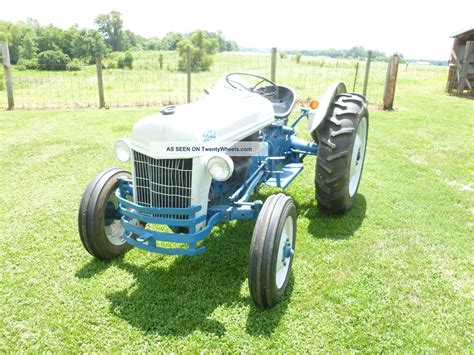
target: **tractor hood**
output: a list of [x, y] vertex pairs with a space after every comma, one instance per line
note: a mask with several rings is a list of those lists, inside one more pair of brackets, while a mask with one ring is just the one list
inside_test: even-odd
[[[170, 158], [163, 148], [167, 143], [172, 146], [194, 145], [198, 146], [210, 141], [214, 144], [219, 143], [227, 144], [232, 142], [236, 142], [246, 137], [270, 124], [274, 121], [274, 114], [271, 102], [262, 96], [244, 91], [225, 88], [215, 91], [194, 102], [176, 107], [172, 113], [165, 114], [161, 112], [141, 119], [134, 125], [132, 134], [131, 145], [134, 150], [155, 158]], [[192, 151], [180, 157], [196, 157], [202, 155], [202, 153]]]

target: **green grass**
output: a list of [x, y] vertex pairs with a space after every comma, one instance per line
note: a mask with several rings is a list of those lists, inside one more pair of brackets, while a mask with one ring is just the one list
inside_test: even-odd
[[[125, 106], [159, 106], [171, 103], [183, 103], [186, 99], [187, 78], [186, 73], [177, 72], [176, 69], [179, 58], [177, 52], [164, 52], [163, 70], [158, 67], [158, 51], [134, 52], [134, 69], [103, 69], [104, 92], [106, 105], [110, 107]], [[55, 108], [98, 107], [97, 75], [95, 65], [83, 67], [81, 71], [75, 72], [27, 71], [13, 70], [15, 104], [17, 108]], [[322, 95], [330, 83], [339, 80], [346, 82], [351, 91], [354, 85], [356, 61], [352, 60], [340, 60], [303, 57], [299, 65], [289, 56], [283, 59], [277, 58], [276, 82], [291, 86], [297, 91], [297, 98], [304, 101]], [[214, 63], [208, 72], [192, 73], [192, 99], [202, 95], [204, 89], [210, 87], [220, 78], [228, 73], [237, 71], [254, 73], [266, 76], [270, 76], [270, 54], [240, 53], [221, 53], [214, 56]], [[386, 63], [373, 62], [371, 66], [367, 96], [371, 103], [381, 103], [386, 69]], [[411, 79], [419, 76], [434, 75], [446, 76], [447, 68], [430, 66], [426, 67], [411, 65], [407, 67], [400, 65], [400, 76], [407, 74]], [[362, 92], [365, 64], [361, 62], [359, 68], [355, 87], [357, 91]], [[7, 108], [6, 91], [0, 91], [0, 108]]]
[[[371, 111], [367, 159], [357, 200], [352, 210], [344, 217], [329, 217], [318, 213], [313, 197], [314, 159], [308, 158], [305, 171], [286, 192], [296, 201], [298, 214], [298, 230], [295, 260], [288, 293], [274, 310], [262, 311], [253, 305], [247, 287], [247, 259], [253, 223], [243, 222], [220, 225], [205, 242], [207, 252], [196, 258], [160, 256], [134, 249], [121, 259], [108, 263], [96, 261], [82, 248], [77, 231], [77, 210], [84, 187], [96, 173], [112, 166], [122, 166], [115, 161], [112, 146], [117, 138], [129, 135], [133, 123], [153, 109], [69, 110], [0, 112], [0, 184], [3, 188], [0, 198], [0, 351], [90, 352], [95, 351], [196, 351], [200, 350], [243, 351], [362, 351], [366, 352], [411, 351], [472, 352], [474, 323], [473, 300], [474, 170], [473, 123], [474, 101], [447, 96], [441, 92], [444, 77], [420, 71], [418, 77], [401, 73], [394, 112]], [[270, 190], [264, 189], [261, 195], [268, 196]]]

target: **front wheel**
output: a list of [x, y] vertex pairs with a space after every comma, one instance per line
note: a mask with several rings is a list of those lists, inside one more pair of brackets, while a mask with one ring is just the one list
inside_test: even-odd
[[131, 174], [124, 170], [116, 168], [112, 168], [96, 175], [89, 183], [83, 195], [80, 205], [78, 216], [78, 227], [81, 240], [84, 247], [90, 254], [99, 259], [104, 260], [109, 260], [119, 256], [128, 251], [131, 247], [123, 237], [125, 232], [118, 214], [118, 209], [119, 205], [115, 192], [120, 184], [118, 178], [121, 176], [131, 178]]
[[292, 264], [296, 238], [296, 209], [292, 199], [282, 193], [270, 196], [265, 202], [257, 219], [252, 238], [249, 261], [249, 285], [250, 293], [255, 303], [262, 308], [272, 308], [279, 302], [284, 294], [288, 284]]
[[337, 96], [332, 106], [332, 110], [328, 118], [323, 121], [317, 132], [317, 139], [319, 143], [315, 177], [316, 197], [319, 209], [323, 212], [329, 214], [337, 214], [344, 213], [351, 208], [354, 202], [360, 182], [365, 158], [368, 130], [368, 114], [367, 103], [364, 97], [357, 94], [348, 94], [344, 93]]

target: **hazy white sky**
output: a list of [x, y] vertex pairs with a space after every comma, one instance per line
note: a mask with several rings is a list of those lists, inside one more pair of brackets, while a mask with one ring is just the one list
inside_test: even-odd
[[451, 2], [430, 0], [369, 1], [365, 0], [353, 1], [346, 0], [330, 1], [302, 0], [279, 1], [255, 0], [221, 1], [202, 0], [194, 1], [175, 0], [159, 1], [129, 0], [80, 0], [76, 1], [40, 0], [7, 0], [0, 12], [0, 19], [15, 21], [24, 21], [29, 17], [36, 19], [42, 24], [52, 24], [64, 28], [76, 23], [81, 27], [94, 27], [94, 19], [99, 14], [116, 10], [122, 12], [125, 28], [146, 37], [161, 36], [171, 31], [190, 32], [196, 29], [205, 29], [211, 31], [222, 30], [227, 39], [235, 40], [240, 46], [266, 48], [275, 46], [281, 49], [309, 49], [346, 48], [360, 45], [365, 47], [384, 51], [388, 54], [398, 51], [408, 58], [447, 60], [452, 43], [448, 36], [453, 32], [466, 27], [474, 27], [474, 0], [455, 0]]

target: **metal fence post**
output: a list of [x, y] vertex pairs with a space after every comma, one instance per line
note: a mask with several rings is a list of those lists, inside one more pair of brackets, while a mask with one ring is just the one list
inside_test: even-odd
[[394, 101], [395, 91], [400, 57], [396, 54], [391, 57], [387, 67], [387, 73], [384, 92], [383, 105], [384, 110], [392, 110]]
[[368, 80], [369, 80], [370, 66], [372, 58], [372, 51], [368, 51], [367, 54], [367, 59], [366, 64], [364, 81], [363, 90], [363, 95], [365, 98], [367, 94]]
[[271, 81], [274, 82], [275, 82], [276, 76], [276, 70], [277, 52], [277, 48], [275, 47], [274, 46], [271, 50]]
[[5, 79], [5, 83], [6, 87], [8, 103], [8, 110], [13, 110], [14, 108], [13, 84], [13, 79], [10, 60], [9, 49], [7, 42], [2, 42], [2, 50], [1, 48], [2, 54], [3, 66]]
[[97, 54], [96, 55], [96, 61], [97, 79], [98, 83], [99, 101], [99, 107], [101, 108], [105, 108], [104, 88], [103, 84], [102, 67], [101, 58], [101, 54], [99, 53]]
[[186, 50], [187, 62], [187, 103], [190, 103], [191, 101], [191, 73], [192, 65], [191, 52], [191, 48], [189, 47], [188, 46]]
[[355, 90], [358, 74], [359, 66], [359, 62], [357, 62], [356, 65], [355, 75], [354, 80], [353, 87], [352, 91], [355, 92]]

